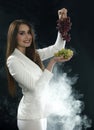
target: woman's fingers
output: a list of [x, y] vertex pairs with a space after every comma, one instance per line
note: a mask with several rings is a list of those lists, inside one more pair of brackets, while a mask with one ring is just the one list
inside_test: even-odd
[[58, 10], [58, 13], [59, 19], [63, 20], [63, 19], [67, 18], [67, 9], [63, 8], [63, 9]]
[[72, 57], [72, 56], [66, 59], [62, 56], [58, 57], [54, 57], [54, 60], [57, 62], [64, 62], [69, 61]]

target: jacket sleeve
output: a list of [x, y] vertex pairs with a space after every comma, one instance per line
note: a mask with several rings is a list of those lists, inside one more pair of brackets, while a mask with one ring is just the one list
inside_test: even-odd
[[64, 40], [63, 39], [59, 31], [57, 37], [55, 44], [48, 47], [42, 48], [44, 49], [39, 49], [37, 50], [39, 54], [42, 61], [54, 56], [54, 53], [58, 51], [63, 48], [65, 48], [65, 45], [66, 41]]
[[42, 72], [41, 73], [36, 79], [36, 75], [35, 77], [34, 72], [30, 72], [30, 70], [27, 70], [29, 69], [25, 67], [22, 62], [21, 63], [19, 59], [18, 61], [18, 59], [11, 56], [7, 59], [7, 66], [9, 70], [10, 73], [13, 77], [18, 83], [20, 86], [21, 87], [26, 88], [30, 90], [35, 89], [35, 90], [39, 89], [43, 89], [49, 82], [53, 75], [53, 73], [52, 73], [46, 69]]

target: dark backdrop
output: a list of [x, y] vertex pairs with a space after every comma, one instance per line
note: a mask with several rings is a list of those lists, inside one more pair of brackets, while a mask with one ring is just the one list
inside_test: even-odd
[[[94, 45], [94, 32], [93, 34], [94, 25], [93, 27], [94, 21], [94, 13], [93, 0], [89, 1], [83, 0], [71, 0], [73, 1], [65, 0], [25, 0], [21, 1], [17, 0], [10, 0], [6, 1], [4, 0], [0, 0], [0, 130], [6, 130], [9, 128], [10, 130], [14, 129], [17, 130], [16, 125], [16, 114], [17, 106], [21, 96], [20, 90], [18, 88], [18, 93], [16, 97], [15, 98], [11, 98], [8, 93], [7, 88], [7, 81], [5, 67], [5, 60], [6, 42], [7, 32], [9, 24], [14, 20], [17, 19], [21, 18], [29, 20], [34, 25], [36, 36], [37, 46], [41, 48], [45, 47], [54, 43], [56, 38], [57, 33], [56, 26], [57, 15], [57, 11], [63, 7], [67, 8], [68, 10], [68, 14], [71, 18], [72, 24], [72, 30], [70, 31], [71, 35], [71, 40], [66, 46], [74, 48], [76, 50], [76, 54], [75, 55], [70, 62], [65, 65], [68, 66], [72, 68], [72, 73], [74, 74], [78, 74], [79, 78], [77, 82], [74, 86], [78, 91], [79, 92], [84, 94], [83, 98], [81, 99], [84, 101], [85, 105], [84, 113], [90, 118], [91, 118], [94, 123], [94, 69], [94, 54], [93, 49]], [[94, 124], [92, 124], [92, 128], [89, 130], [94, 129]]]

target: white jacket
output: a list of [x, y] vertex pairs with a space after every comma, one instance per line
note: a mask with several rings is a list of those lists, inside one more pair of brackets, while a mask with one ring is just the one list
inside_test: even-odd
[[[18, 107], [18, 111], [17, 118], [20, 119], [37, 119], [46, 117], [47, 115], [45, 112], [45, 105], [46, 101], [42, 102], [43, 100], [41, 97], [42, 93], [46, 88], [53, 75], [52, 72], [51, 72], [46, 69], [43, 71], [41, 70], [39, 66], [32, 61], [22, 53], [16, 48], [12, 54], [12, 55], [8, 57], [7, 62], [7, 66], [9, 70], [10, 73], [13, 77], [18, 83], [19, 85], [22, 89], [23, 96], [20, 102]], [[59, 32], [58, 33], [57, 39], [54, 45], [41, 49], [39, 49], [37, 50], [41, 58], [41, 60], [44, 60], [53, 56], [55, 52], [56, 52], [62, 48], [66, 47], [65, 46], [65, 42], [61, 37], [61, 36]]]

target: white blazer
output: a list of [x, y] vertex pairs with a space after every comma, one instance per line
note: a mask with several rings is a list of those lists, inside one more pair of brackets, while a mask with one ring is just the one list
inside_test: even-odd
[[[43, 92], [47, 87], [47, 86], [53, 75], [54, 74], [46, 69], [43, 72], [40, 68], [40, 67], [27, 57], [16, 48], [12, 54], [8, 57], [7, 62], [7, 66], [9, 70], [10, 73], [13, 77], [18, 83], [18, 84], [22, 89], [22, 91], [23, 95], [18, 107], [17, 118], [20, 119], [38, 119], [46, 117], [47, 115], [45, 112], [45, 105], [46, 101], [43, 102], [42, 96]], [[48, 58], [52, 57], [54, 54], [56, 52], [62, 48], [66, 47], [65, 46], [65, 42], [61, 36], [62, 35], [58, 32], [57, 40], [56, 41], [54, 45], [41, 49], [39, 49], [37, 50], [40, 56], [41, 60], [45, 60]]]

